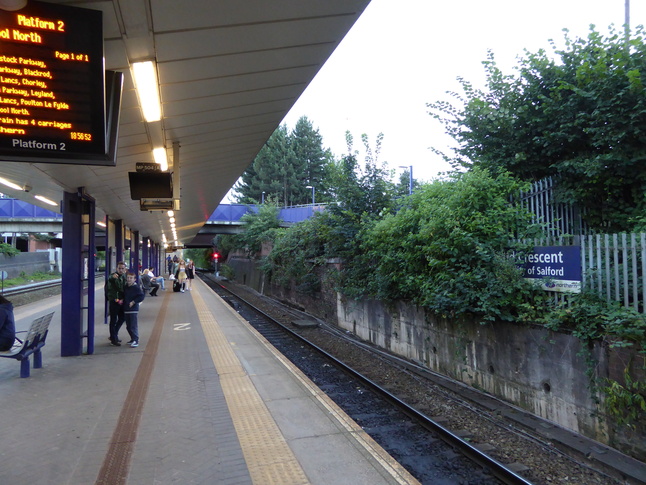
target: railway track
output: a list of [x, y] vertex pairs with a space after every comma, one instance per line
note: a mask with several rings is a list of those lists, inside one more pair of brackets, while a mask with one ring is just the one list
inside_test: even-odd
[[[468, 430], [451, 431], [438, 422], [408, 404], [363, 374], [308, 340], [305, 336], [283, 324], [217, 282], [206, 280], [209, 285], [280, 351], [300, 368], [333, 399], [378, 442], [423, 483], [516, 484], [532, 484], [514, 469], [528, 470], [521, 464], [504, 465], [470, 443]], [[334, 373], [331, 369], [338, 369], [340, 373]]]
[[[646, 465], [620, 454], [617, 459], [609, 451], [602, 466], [587, 455], [562, 449], [554, 439], [556, 430], [532, 416], [535, 434], [522, 425], [519, 416], [522, 412], [464, 385], [449, 380], [411, 362], [389, 354], [357, 339], [349, 333], [319, 321], [313, 326], [296, 327], [292, 323], [307, 320], [314, 324], [312, 317], [254, 292], [246, 287], [226, 282], [227, 290], [210, 274], [200, 274], [206, 283], [230, 294], [222, 296], [255, 326], [264, 327], [269, 336], [275, 333], [275, 345], [279, 350], [296, 347], [294, 361], [300, 364], [310, 364], [311, 370], [303, 369], [306, 374], [334, 399], [349, 402], [347, 412], [423, 483], [460, 483], [464, 484], [497, 483], [531, 483], [535, 485], [565, 483], [581, 485], [594, 484], [646, 484]], [[327, 376], [342, 365], [328, 360], [314, 363], [313, 353], [343, 356], [365, 381], [352, 380], [340, 387], [341, 378], [327, 382]], [[464, 445], [459, 443], [443, 451], [433, 450], [437, 443], [456, 437], [466, 444], [467, 453], [477, 450], [469, 473], [455, 452]], [[27, 300], [39, 290], [60, 286], [60, 280], [20, 288], [10, 294]], [[367, 397], [381, 392], [369, 390], [373, 381], [389, 394], [379, 398], [391, 408], [380, 408], [376, 405], [372, 412], [366, 412]], [[418, 423], [417, 414], [434, 422], [427, 427], [443, 436], [429, 437], [430, 431]], [[488, 457], [501, 466], [501, 478], [485, 468]], [[397, 415], [392, 414], [392, 407], [398, 407], [399, 401], [413, 409], [409, 412], [402, 411]], [[312, 342], [322, 350], [304, 350], [311, 345], [295, 340], [293, 334]], [[565, 430], [570, 441], [580, 441], [581, 437]], [[253, 301], [259, 312], [245, 305], [243, 298]], [[464, 409], [476, 418], [464, 420]], [[237, 299], [232, 296], [233, 290], [244, 295]], [[449, 467], [449, 471], [438, 471], [443, 463]], [[271, 320], [279, 320], [283, 327], [278, 327]], [[423, 432], [410, 430], [422, 426]], [[507, 481], [504, 469], [511, 472]], [[453, 476], [443, 482], [445, 474]], [[596, 443], [595, 448], [604, 447]]]
[[[211, 280], [219, 286], [225, 285], [228, 291], [238, 292], [263, 312], [280, 321], [292, 333], [296, 333], [344, 361], [411, 407], [510, 470], [527, 483], [541, 484], [568, 483], [580, 485], [597, 484], [644, 484], [646, 465], [612, 449], [543, 420], [469, 387], [434, 373], [428, 369], [387, 353], [358, 339], [348, 332], [319, 320], [315, 326], [293, 325], [307, 319], [312, 323], [314, 318], [302, 312], [260, 295], [244, 286], [214, 278], [207, 273], [202, 279]], [[397, 451], [384, 446], [396, 458], [400, 458]], [[589, 454], [590, 449], [601, 454], [601, 459]], [[241, 303], [232, 303], [240, 312], [244, 312]], [[354, 419], [363, 426], [361, 415]], [[460, 483], [481, 483], [468, 479]], [[408, 462], [405, 458], [400, 462], [408, 468]], [[327, 392], [328, 387], [318, 385]], [[319, 383], [315, 374], [312, 380]], [[423, 483], [434, 483], [421, 479]]]

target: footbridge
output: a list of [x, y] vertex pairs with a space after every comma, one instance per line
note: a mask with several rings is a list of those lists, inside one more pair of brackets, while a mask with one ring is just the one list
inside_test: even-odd
[[[39, 207], [17, 199], [3, 198], [0, 202], [0, 233], [6, 238], [18, 234], [33, 233], [52, 233], [57, 234], [62, 233], [63, 217], [61, 213]], [[199, 247], [210, 246], [212, 238], [218, 234], [234, 234], [242, 232], [243, 216], [249, 213], [258, 213], [259, 205], [233, 204], [219, 204], [192, 241], [184, 246], [189, 247]], [[288, 227], [311, 217], [316, 212], [324, 209], [325, 205], [321, 204], [313, 205], [312, 204], [281, 208], [279, 212], [279, 219], [282, 227]], [[98, 238], [102, 237], [99, 230]]]

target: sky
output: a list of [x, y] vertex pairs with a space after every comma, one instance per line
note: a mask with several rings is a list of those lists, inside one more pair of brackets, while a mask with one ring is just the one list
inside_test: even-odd
[[[427, 104], [440, 100], [452, 100], [447, 91], [461, 91], [456, 78], [461, 77], [482, 88], [485, 80], [483, 64], [489, 50], [493, 51], [497, 63], [504, 73], [513, 74], [513, 68], [524, 51], [535, 52], [544, 47], [550, 53], [549, 38], [562, 45], [565, 27], [572, 37], [587, 37], [590, 24], [595, 24], [597, 32], [606, 33], [610, 23], [621, 29], [625, 19], [625, 0], [544, 0], [531, 2], [515, 0], [373, 0], [287, 115], [283, 121], [291, 130], [300, 116], [307, 116], [323, 138], [323, 144], [339, 157], [346, 153], [345, 133], [347, 129], [354, 136], [354, 149], [362, 149], [361, 134], [367, 134], [372, 147], [379, 132], [384, 135], [379, 161], [384, 162], [397, 173], [404, 170], [399, 166], [412, 166], [415, 180], [429, 181], [451, 168], [430, 147], [446, 152], [452, 143], [441, 124], [428, 114]], [[630, 26], [646, 23], [646, 0], [630, 0]]]

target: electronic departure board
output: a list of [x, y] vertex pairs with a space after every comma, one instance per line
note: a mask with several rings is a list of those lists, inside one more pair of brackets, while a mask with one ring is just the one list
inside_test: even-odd
[[109, 147], [106, 122], [102, 21], [101, 11], [30, 1], [25, 8], [15, 11], [0, 10], [0, 160], [98, 165], [114, 165], [114, 153]]

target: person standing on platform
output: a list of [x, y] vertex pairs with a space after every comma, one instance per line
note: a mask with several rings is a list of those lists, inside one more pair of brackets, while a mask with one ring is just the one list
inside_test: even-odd
[[131, 340], [128, 342], [131, 347], [138, 347], [139, 343], [138, 322], [138, 317], [139, 305], [144, 299], [144, 295], [143, 291], [136, 281], [136, 274], [133, 272], [127, 272], [127, 281], [124, 292], [124, 309], [126, 328]]
[[170, 255], [168, 255], [166, 259], [167, 270], [168, 270], [169, 275], [172, 274], [172, 259]]
[[179, 262], [180, 261], [177, 255], [175, 255], [173, 256], [172, 265], [172, 274], [176, 275]]
[[176, 278], [181, 287], [180, 291], [183, 292], [185, 291], [186, 280], [187, 278], [186, 268], [186, 264], [184, 260], [181, 260], [178, 265], [177, 267], [176, 274]]
[[7, 351], [11, 349], [14, 343], [16, 334], [15, 333], [15, 323], [12, 303], [3, 296], [0, 296], [0, 351]]
[[187, 288], [190, 292], [192, 288], [192, 281], [195, 277], [195, 266], [193, 261], [192, 260], [188, 260], [186, 267], [187, 283]]
[[118, 337], [118, 333], [125, 320], [123, 304], [124, 295], [124, 291], [126, 284], [126, 266], [124, 262], [119, 262], [117, 265], [117, 271], [111, 274], [108, 279], [106, 293], [109, 304], [109, 310], [110, 320], [109, 324], [110, 338], [111, 345], [116, 346], [121, 346], [120, 341]]

